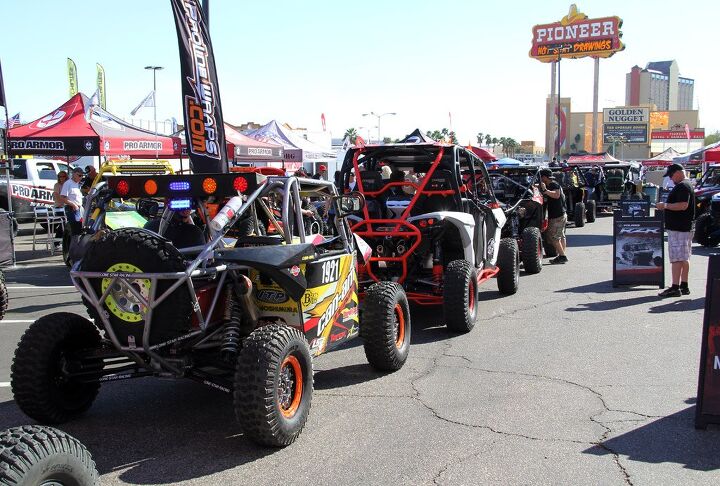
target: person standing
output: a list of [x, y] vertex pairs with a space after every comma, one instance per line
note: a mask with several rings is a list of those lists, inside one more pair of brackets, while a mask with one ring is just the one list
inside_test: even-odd
[[83, 195], [81, 189], [81, 184], [83, 177], [83, 169], [76, 167], [71, 170], [71, 179], [66, 181], [63, 185], [60, 193], [62, 202], [64, 203], [66, 216], [71, 230], [71, 234], [76, 235], [80, 234], [82, 227], [81, 221], [82, 217], [82, 201]]
[[668, 236], [668, 255], [671, 266], [672, 282], [671, 286], [660, 293], [660, 297], [677, 297], [691, 294], [688, 285], [689, 261], [691, 254], [693, 231], [693, 224], [695, 212], [695, 197], [693, 189], [682, 166], [678, 164], [672, 164], [668, 168], [664, 176], [669, 178], [674, 185], [667, 198], [667, 202], [657, 202], [656, 209], [664, 211], [665, 226]]
[[548, 215], [548, 219], [547, 236], [553, 245], [557, 253], [556, 257], [550, 260], [550, 264], [563, 264], [569, 262], [566, 253], [566, 242], [565, 229], [567, 221], [565, 197], [561, 186], [556, 182], [550, 169], [545, 168], [540, 170], [540, 180], [539, 189], [544, 196], [547, 205]]

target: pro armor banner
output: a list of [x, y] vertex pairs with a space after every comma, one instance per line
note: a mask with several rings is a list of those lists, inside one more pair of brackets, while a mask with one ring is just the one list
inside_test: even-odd
[[177, 31], [180, 59], [186, 143], [191, 167], [194, 173], [228, 173], [227, 151], [223, 127], [223, 121], [215, 62], [209, 35], [198, 0], [171, 0]]

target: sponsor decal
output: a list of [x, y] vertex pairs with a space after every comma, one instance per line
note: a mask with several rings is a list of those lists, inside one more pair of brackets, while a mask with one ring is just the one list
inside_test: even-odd
[[231, 390], [228, 388], [212, 382], [208, 380], [204, 380], [202, 383], [208, 386], [222, 391], [228, 393], [230, 393]]
[[272, 156], [272, 149], [268, 148], [267, 148], [248, 147], [248, 155], [261, 156]]
[[107, 140], [105, 140], [104, 143], [104, 149], [105, 151], [109, 151], [110, 149], [110, 142]]
[[310, 350], [312, 354], [316, 354], [320, 352], [325, 348], [326, 338], [322, 337], [318, 337], [314, 339], [313, 339], [310, 344]]
[[355, 336], [359, 333], [359, 327], [356, 322], [353, 322], [352, 326], [351, 327], [348, 331], [348, 338], [351, 338]]
[[315, 292], [310, 291], [306, 291], [302, 299], [302, 303], [304, 306], [308, 306], [317, 301], [319, 295]]
[[351, 319], [357, 317], [359, 313], [358, 312], [358, 307], [356, 306], [357, 307], [346, 308], [342, 310], [342, 315], [344, 319]]
[[93, 148], [93, 144], [91, 140], [86, 140], [84, 143], [84, 147], [86, 151], [90, 152]]
[[488, 241], [487, 246], [487, 252], [488, 258], [492, 259], [495, 249], [495, 242], [494, 238], [492, 238]]
[[42, 118], [37, 122], [36, 126], [43, 129], [50, 127], [59, 123], [62, 121], [66, 114], [66, 112], [62, 110], [56, 110], [55, 112]]
[[640, 236], [646, 235], [650, 236], [659, 235], [660, 233], [660, 227], [641, 227], [635, 228], [621, 227], [619, 234], [621, 235], [630, 234]]
[[284, 292], [272, 289], [262, 289], [257, 291], [256, 295], [256, 299], [262, 302], [273, 304], [280, 304], [288, 301], [288, 296]]
[[290, 268], [290, 273], [295, 277], [297, 277], [300, 273], [300, 268], [296, 265], [295, 265]]
[[65, 151], [65, 145], [63, 141], [53, 140], [10, 140], [11, 149], [20, 151], [21, 150], [37, 150], [60, 151]]
[[144, 141], [125, 140], [123, 143], [123, 151], [141, 151], [145, 150], [154, 151], [158, 151], [162, 150], [162, 142], [158, 141]]
[[339, 333], [331, 335], [330, 340], [331, 342], [335, 342], [346, 337], [347, 336], [347, 332], [346, 331], [342, 331]]
[[317, 335], [320, 336], [329, 324], [331, 324], [334, 316], [337, 312], [340, 305], [345, 299], [353, 286], [355, 274], [350, 270], [342, 285], [335, 294], [332, 300], [318, 322], [317, 331]]
[[12, 197], [19, 199], [42, 204], [54, 204], [52, 189], [39, 186], [32, 186], [15, 183], [11, 183], [12, 193]]

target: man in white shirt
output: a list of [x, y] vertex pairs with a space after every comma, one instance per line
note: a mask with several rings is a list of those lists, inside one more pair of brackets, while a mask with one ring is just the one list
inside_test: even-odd
[[81, 190], [81, 184], [84, 174], [81, 168], [76, 167], [72, 170], [70, 179], [63, 184], [60, 194], [60, 199], [65, 205], [65, 212], [73, 235], [80, 234], [82, 227], [81, 221], [82, 217], [82, 200], [83, 196]]

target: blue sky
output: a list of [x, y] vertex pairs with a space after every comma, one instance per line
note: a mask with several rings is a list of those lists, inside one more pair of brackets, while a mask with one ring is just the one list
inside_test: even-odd
[[[321, 130], [320, 114], [325, 112], [328, 128], [338, 138], [348, 127], [369, 127], [375, 135], [377, 122], [361, 115], [370, 111], [398, 113], [382, 119], [382, 136], [400, 137], [417, 127], [428, 130], [449, 127], [448, 112], [462, 144], [480, 132], [543, 143], [545, 99], [550, 90], [550, 67], [528, 57], [533, 24], [557, 22], [567, 13], [570, 3], [556, 0], [491, 2], [449, 0], [442, 2], [396, 0], [355, 2], [278, 0], [271, 2], [236, 0], [211, 0], [210, 24], [225, 119], [236, 124], [251, 121], [264, 123], [272, 119], [313, 130]], [[20, 111], [25, 122], [49, 112], [68, 98], [66, 58], [71, 56], [77, 64], [80, 90], [89, 95], [94, 91], [96, 61], [106, 70], [108, 110], [123, 117], [152, 89], [152, 74], [142, 68], [147, 65], [165, 66], [158, 74], [158, 119], [181, 118], [179, 62], [175, 29], [169, 0], [90, 1], [86, 0], [2, 0], [3, 36], [0, 52], [10, 116]], [[709, 133], [720, 129], [720, 95], [716, 94], [720, 69], [714, 54], [717, 44], [717, 1], [707, 0], [682, 2], [594, 0], [576, 4], [588, 17], [621, 16], [626, 50], [600, 63], [600, 107], [624, 104], [626, 74], [634, 64], [644, 67], [647, 62], [677, 59], [681, 75], [696, 79], [695, 97], [700, 106], [701, 125]], [[592, 59], [580, 59], [562, 63], [562, 95], [572, 97], [573, 112], [592, 110]], [[146, 108], [138, 116], [152, 120], [152, 109]]]

